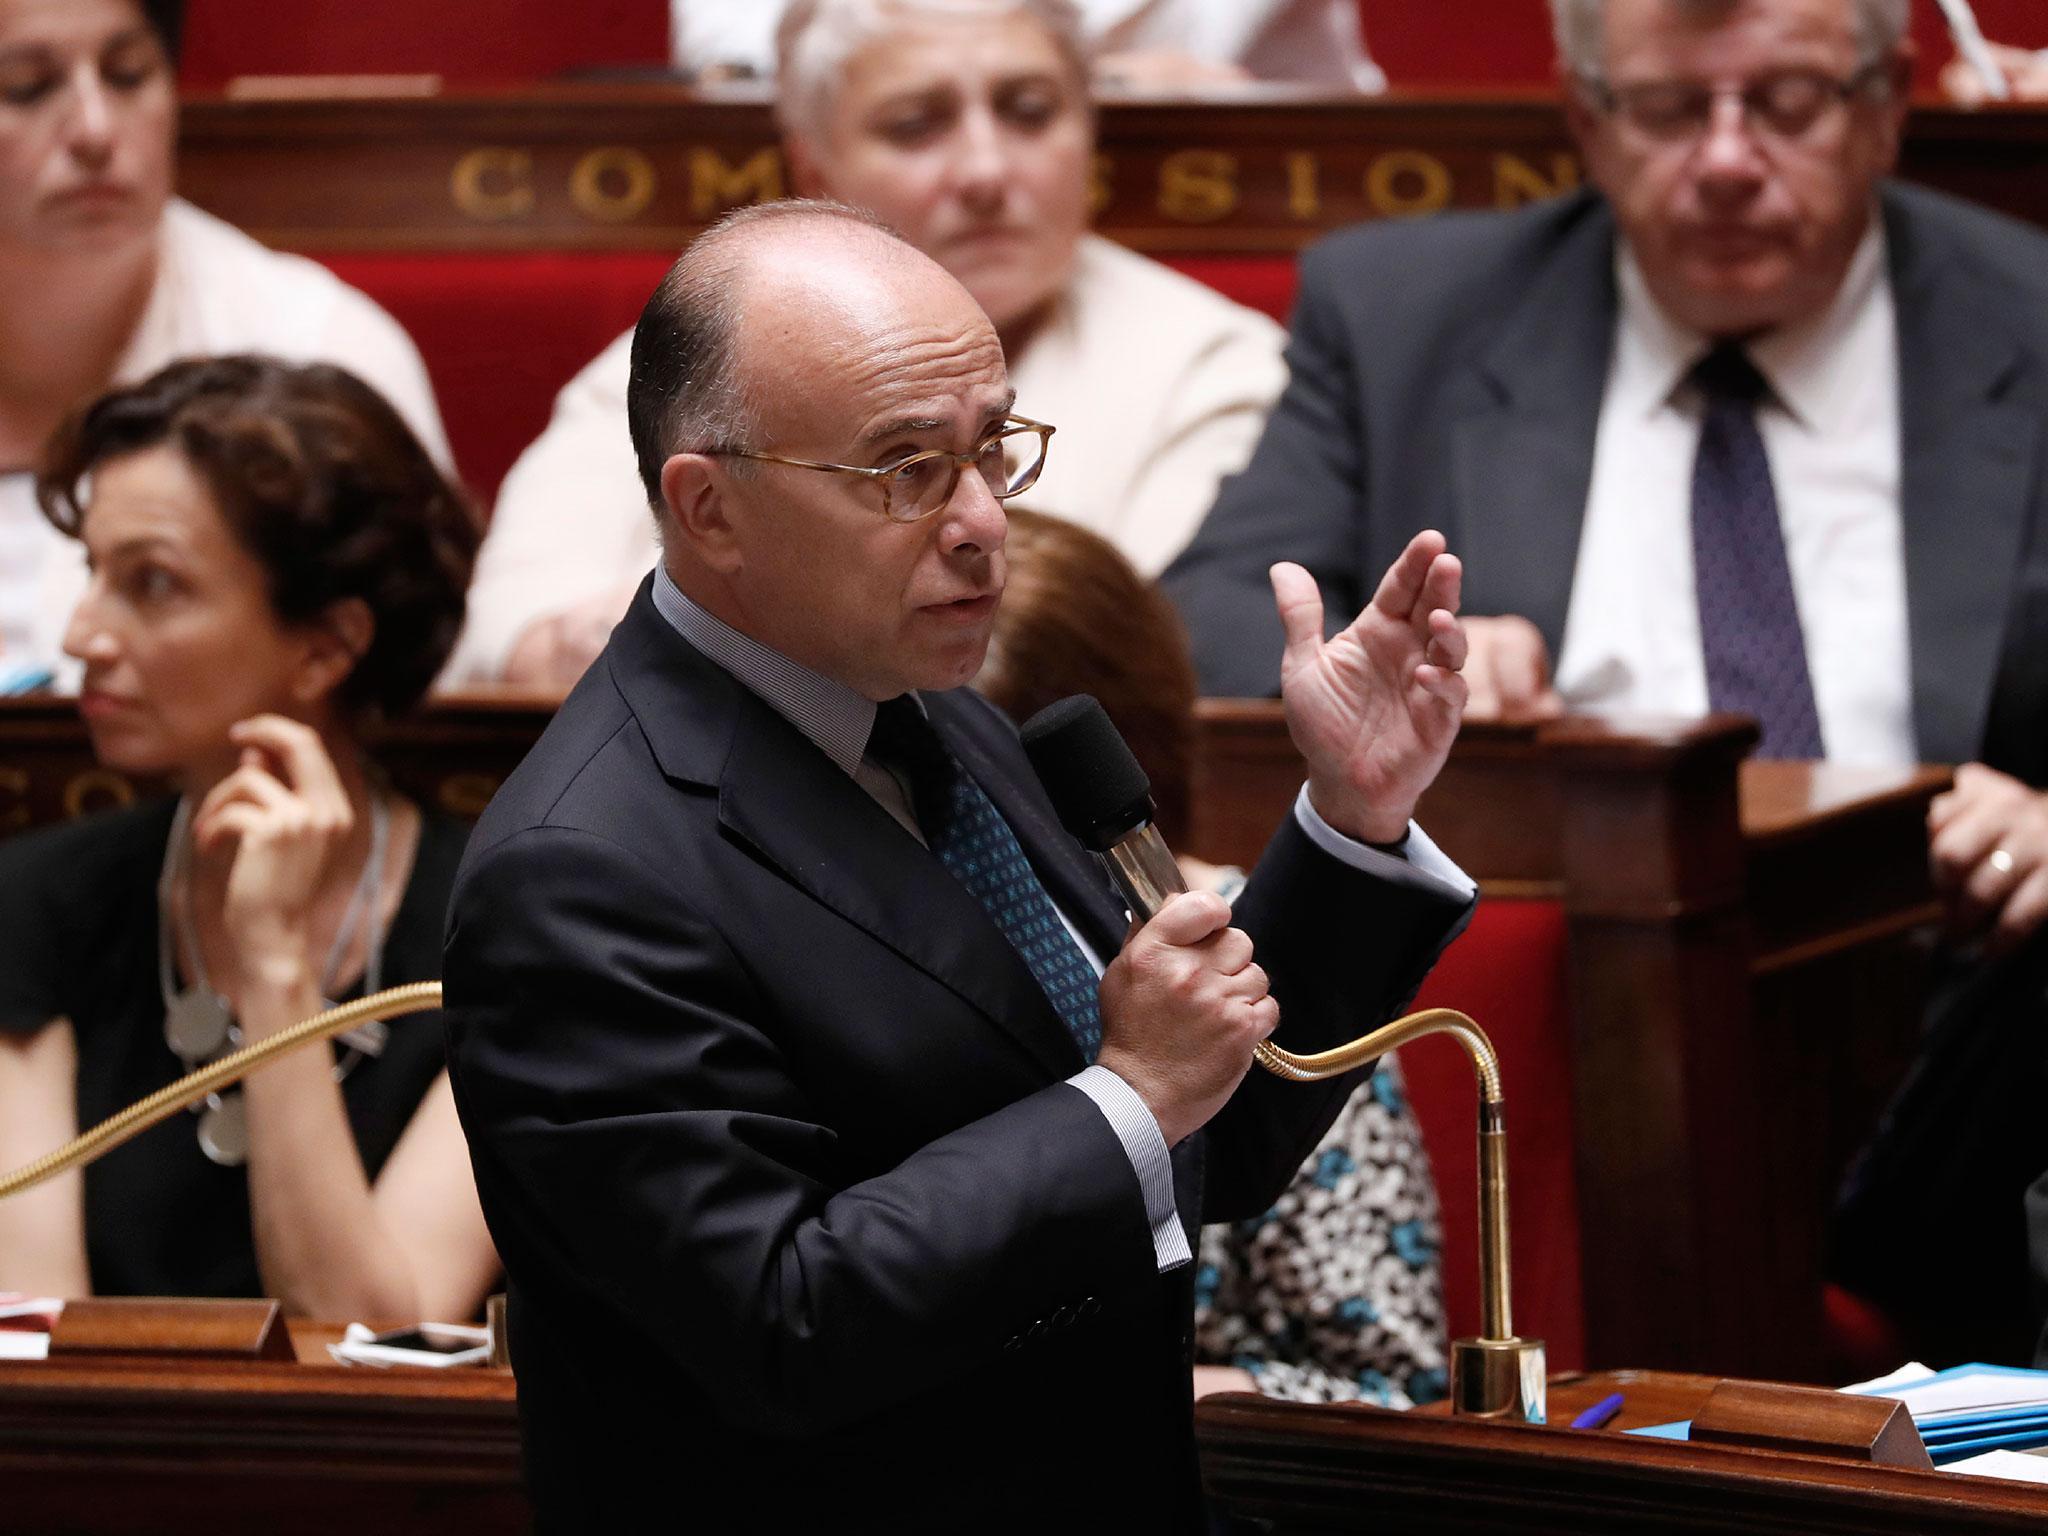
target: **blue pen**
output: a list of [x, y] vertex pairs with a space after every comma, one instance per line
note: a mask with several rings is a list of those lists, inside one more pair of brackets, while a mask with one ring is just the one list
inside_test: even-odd
[[1570, 1425], [1571, 1429], [1599, 1429], [1609, 1423], [1621, 1410], [1624, 1404], [1624, 1395], [1617, 1393], [1605, 1397], [1573, 1419]]

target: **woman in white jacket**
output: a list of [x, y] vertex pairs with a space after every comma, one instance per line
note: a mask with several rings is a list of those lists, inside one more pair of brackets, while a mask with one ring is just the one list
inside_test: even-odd
[[[1194, 281], [1087, 231], [1096, 134], [1079, 15], [1067, 0], [796, 0], [782, 19], [779, 115], [795, 190], [873, 210], [960, 280], [997, 326], [1021, 412], [1058, 428], [1044, 475], [1023, 500], [1105, 535], [1146, 577], [1157, 575], [1192, 535], [1224, 476], [1242, 467], [1285, 380], [1280, 327]], [[595, 656], [655, 557], [654, 529], [626, 431], [629, 336], [620, 338], [563, 390], [546, 433], [526, 450], [504, 483], [471, 594], [469, 626], [445, 682], [502, 680], [536, 688], [567, 688]]]

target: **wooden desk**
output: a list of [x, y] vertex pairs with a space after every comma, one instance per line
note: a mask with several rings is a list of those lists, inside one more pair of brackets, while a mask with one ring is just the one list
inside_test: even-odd
[[[275, 246], [317, 250], [677, 249], [720, 212], [789, 190], [766, 99], [736, 94], [701, 97], [678, 85], [540, 86], [513, 93], [374, 100], [243, 101], [190, 97], [182, 109], [179, 181], [181, 193]], [[1552, 94], [1413, 94], [1333, 99], [1272, 87], [1247, 100], [1165, 102], [1110, 99], [1103, 104], [1095, 181], [1098, 226], [1114, 239], [1154, 254], [1290, 254], [1329, 230], [1362, 220], [1430, 214], [1446, 208], [1513, 207], [1576, 186], [1581, 173]], [[1929, 104], [1912, 113], [1901, 173], [2036, 222], [2048, 223], [2048, 112], [2024, 107], [1966, 111]]]
[[0, 1529], [13, 1536], [147, 1531], [165, 1536], [413, 1536], [506, 1536], [531, 1529], [531, 1515], [520, 1483], [513, 1378], [491, 1369], [364, 1368], [333, 1365], [323, 1350], [337, 1329], [294, 1324], [300, 1363], [218, 1362], [195, 1364], [125, 1360], [0, 1362]]
[[[1837, 1370], [1824, 1352], [1819, 1304], [1823, 1221], [1841, 1173], [1911, 1060], [1925, 984], [1921, 931], [1935, 914], [1925, 855], [1925, 805], [1950, 782], [1942, 768], [1896, 774], [1745, 760], [1755, 736], [1748, 722], [1724, 716], [1695, 722], [1570, 720], [1543, 729], [1468, 727], [1418, 817], [1492, 896], [1557, 899], [1568, 927], [1574, 1112], [1587, 1358], [1787, 1380], [1827, 1381]], [[1219, 862], [1249, 863], [1296, 792], [1303, 771], [1272, 702], [1210, 700], [1202, 704], [1192, 851]], [[1543, 1104], [1515, 1103], [1513, 1060], [1505, 1063], [1512, 1114], [1542, 1114]]]
[[[1643, 1439], [1620, 1430], [1690, 1416], [1714, 1384], [1711, 1377], [1623, 1371], [1552, 1383], [1552, 1427], [1484, 1423], [1425, 1413], [1287, 1404], [1236, 1394], [1206, 1399], [1195, 1410], [1205, 1482], [1219, 1507], [1284, 1532], [1372, 1532], [1379, 1536], [1496, 1536], [1509, 1531], [1571, 1536], [1741, 1533], [1854, 1533], [1858, 1536], [1955, 1536], [2048, 1529], [2048, 1488], [1959, 1474], [1858, 1465], [1814, 1456]], [[1574, 1431], [1556, 1426], [1612, 1390], [1628, 1394], [1624, 1412], [1607, 1431]]]

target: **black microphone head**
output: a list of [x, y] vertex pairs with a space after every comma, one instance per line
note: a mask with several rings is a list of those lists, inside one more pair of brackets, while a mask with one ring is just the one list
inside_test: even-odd
[[1023, 747], [1066, 829], [1088, 848], [1102, 853], [1154, 816], [1148, 777], [1098, 701], [1083, 693], [1060, 700], [1037, 713], [1022, 728]]

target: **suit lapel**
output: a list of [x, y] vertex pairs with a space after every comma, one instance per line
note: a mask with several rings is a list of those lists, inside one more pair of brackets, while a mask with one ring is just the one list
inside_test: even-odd
[[1078, 1049], [1022, 959], [969, 891], [857, 784], [779, 715], [750, 695], [720, 794], [721, 821], [805, 891], [955, 993], [1051, 1073], [1064, 1077], [1081, 1067]]
[[1555, 657], [1561, 648], [1579, 537], [1590, 487], [1594, 446], [1616, 321], [1612, 219], [1601, 205], [1569, 228], [1495, 335], [1451, 392], [1455, 547], [1466, 562], [1465, 611], [1476, 614], [1520, 614], [1538, 625]]
[[720, 825], [804, 892], [952, 991], [1047, 1072], [1063, 1078], [1082, 1066], [1079, 1050], [1023, 961], [973, 897], [877, 803], [790, 722], [681, 638], [656, 612], [644, 586], [607, 652], [615, 683], [633, 711], [663, 772], [674, 782], [717, 790]]
[[1981, 273], [1903, 200], [1894, 195], [1886, 198], [1887, 236], [1898, 328], [1902, 457], [1901, 497], [1916, 744], [1923, 760], [1958, 762], [1979, 756], [2023, 540], [2029, 495], [2041, 432], [2039, 391], [2032, 362], [1996, 301], [2003, 285]]

